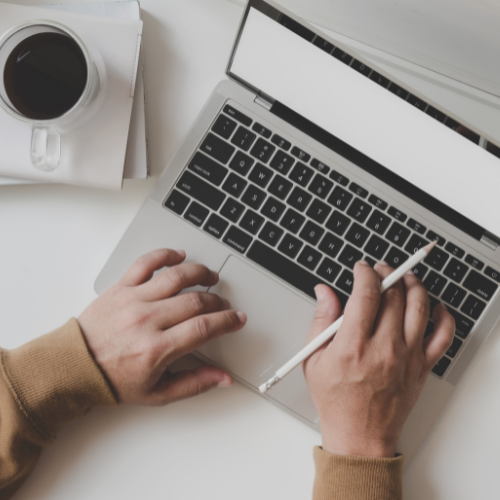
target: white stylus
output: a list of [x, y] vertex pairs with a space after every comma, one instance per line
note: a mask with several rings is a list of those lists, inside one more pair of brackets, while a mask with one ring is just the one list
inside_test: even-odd
[[[345, 316], [341, 316], [331, 325], [317, 337], [307, 345], [298, 353], [284, 365], [276, 371], [275, 375], [259, 387], [260, 392], [264, 394], [272, 387], [306, 359], [314, 352], [326, 342], [332, 338], [339, 329]], [[405, 273], [412, 269], [427, 256], [436, 244], [436, 240], [421, 249], [411, 257], [386, 278], [385, 278], [381, 284], [380, 290], [382, 294], [406, 274]]]

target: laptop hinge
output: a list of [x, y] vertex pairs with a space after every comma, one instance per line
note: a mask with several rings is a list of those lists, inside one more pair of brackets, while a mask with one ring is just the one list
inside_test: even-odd
[[260, 92], [253, 101], [266, 109], [269, 111], [272, 107], [274, 103], [274, 99], [273, 99], [262, 92]]
[[494, 235], [486, 231], [483, 235], [480, 241], [489, 248], [495, 251], [498, 247], [500, 243], [500, 239]]

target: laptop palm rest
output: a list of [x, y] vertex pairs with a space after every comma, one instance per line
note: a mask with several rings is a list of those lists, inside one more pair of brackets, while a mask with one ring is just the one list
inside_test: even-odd
[[[315, 310], [314, 305], [296, 293], [265, 274], [258, 269], [231, 255], [220, 270], [220, 282], [209, 290], [229, 300], [232, 308], [244, 311], [249, 318], [244, 330], [216, 339], [198, 351], [206, 357], [256, 389], [297, 352], [303, 347]], [[297, 368], [267, 394], [271, 398], [313, 424], [317, 423], [317, 415], [301, 369]]]

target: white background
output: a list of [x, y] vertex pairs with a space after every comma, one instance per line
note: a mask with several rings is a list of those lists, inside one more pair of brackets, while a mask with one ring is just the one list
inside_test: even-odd
[[[0, 187], [0, 346], [13, 348], [64, 323], [72, 315], [77, 316], [95, 296], [92, 283], [108, 257], [218, 81], [222, 78], [241, 13], [241, 7], [224, 0], [143, 0], [143, 9], [148, 119], [152, 180], [126, 182], [122, 193], [65, 186]], [[160, 409], [126, 407], [94, 410], [83, 420], [74, 422], [61, 431], [56, 442], [44, 452], [36, 471], [16, 497], [21, 500], [154, 499], [192, 500], [198, 498], [229, 500], [281, 499], [294, 500], [310, 498], [313, 478], [312, 447], [321, 441], [318, 434], [239, 385], [229, 389], [220, 389], [195, 399]], [[500, 346], [498, 327], [476, 356], [444, 414], [404, 477], [406, 500], [462, 500], [499, 498], [500, 434]]]

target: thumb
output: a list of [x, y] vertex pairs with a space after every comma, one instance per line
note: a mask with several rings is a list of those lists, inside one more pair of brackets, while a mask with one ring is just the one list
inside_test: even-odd
[[211, 366], [203, 366], [193, 370], [184, 370], [173, 374], [169, 374], [168, 379], [160, 383], [152, 396], [153, 404], [160, 405], [165, 405], [177, 401], [189, 398], [206, 392], [215, 387], [230, 387], [233, 383], [233, 379], [229, 374], [218, 368]]

